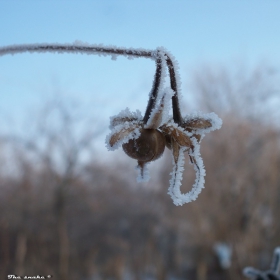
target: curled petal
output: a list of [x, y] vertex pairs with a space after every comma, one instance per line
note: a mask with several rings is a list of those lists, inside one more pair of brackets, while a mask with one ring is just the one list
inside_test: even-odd
[[106, 145], [108, 149], [108, 150], [112, 150], [112, 151], [118, 148], [123, 144], [128, 142], [131, 139], [137, 139], [140, 135], [141, 124], [137, 123], [127, 123], [124, 125], [119, 125], [113, 129], [111, 133], [106, 137]]
[[182, 126], [185, 130], [191, 132], [195, 134], [198, 134], [202, 136], [206, 133], [210, 132], [221, 128], [222, 124], [222, 120], [214, 113], [203, 114], [199, 113], [194, 113], [196, 114], [189, 115], [185, 117]]
[[[177, 165], [179, 160], [180, 151], [180, 147], [176, 141], [174, 141], [171, 137], [171, 147], [174, 161], [175, 165]], [[182, 147], [181, 150], [182, 151], [183, 151]]]
[[178, 127], [171, 125], [165, 126], [167, 125], [164, 125], [160, 127], [160, 128], [163, 133], [168, 135], [176, 141], [180, 146], [184, 147], [188, 147], [188, 148], [192, 146], [192, 142], [186, 132], [181, 129]]
[[110, 124], [109, 128], [113, 130], [115, 126], [121, 125], [127, 122], [141, 122], [142, 118], [140, 111], [132, 112], [127, 108], [126, 109], [121, 111], [118, 115], [110, 117]]
[[126, 122], [130, 122], [137, 121], [137, 119], [136, 118], [124, 117], [115, 117], [117, 118], [112, 119], [110, 123], [110, 127], [111, 129]]
[[159, 105], [158, 103], [152, 111], [147, 122], [144, 127], [146, 129], [157, 129], [163, 123], [167, 121], [168, 117], [169, 104], [173, 95], [174, 95], [174, 91], [172, 89], [168, 88], [166, 88], [160, 100]]
[[176, 141], [172, 141], [173, 165], [174, 165], [172, 173], [172, 177], [170, 181], [170, 186], [168, 192], [171, 196], [175, 205], [182, 205], [190, 202], [195, 200], [201, 191], [204, 186], [204, 180], [205, 172], [202, 159], [200, 156], [199, 146], [195, 137], [191, 138], [193, 144], [193, 148], [188, 150], [188, 152], [190, 157], [191, 165], [192, 163], [196, 172], [196, 179], [194, 184], [192, 188], [188, 193], [182, 194], [180, 189], [184, 168], [184, 153], [187, 149], [183, 147], [180, 147]]
[[182, 126], [182, 127], [188, 131], [191, 131], [197, 129], [203, 129], [210, 128], [212, 125], [211, 121], [206, 119], [200, 118], [199, 117], [197, 118], [189, 119], [184, 122]]
[[180, 190], [183, 172], [184, 170], [184, 148], [180, 147], [177, 142], [172, 139], [171, 143], [171, 147], [173, 156], [173, 166], [172, 177], [170, 181], [170, 186], [168, 190], [168, 193], [171, 197], [172, 198], [175, 205], [181, 205], [183, 204], [180, 198], [182, 195]]

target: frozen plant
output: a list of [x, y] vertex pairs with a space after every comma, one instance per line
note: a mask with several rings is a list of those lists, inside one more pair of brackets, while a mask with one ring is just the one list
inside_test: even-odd
[[[123, 48], [119, 48], [114, 46], [92, 45], [79, 42], [71, 44], [45, 44], [13, 45], [4, 47], [0, 47], [0, 55], [13, 54], [25, 52], [57, 52], [80, 53], [104, 55], [110, 55], [114, 61], [119, 54], [130, 58], [136, 58], [140, 57], [149, 58], [155, 61], [156, 65], [156, 71], [144, 118], [139, 111], [131, 113], [128, 108], [122, 111], [118, 115], [111, 117], [110, 126], [111, 132], [106, 139], [106, 144], [109, 150], [114, 150], [122, 146], [125, 153], [130, 157], [137, 160], [138, 163], [137, 168], [139, 171], [138, 181], [147, 181], [149, 177], [147, 168], [147, 164], [157, 159], [163, 154], [165, 147], [171, 149], [173, 156], [173, 169], [168, 192], [172, 198], [175, 205], [181, 205], [195, 200], [204, 186], [205, 169], [200, 153], [200, 143], [205, 134], [209, 132], [220, 128], [222, 124], [221, 120], [215, 113], [205, 114], [197, 113], [188, 115], [183, 118], [181, 114], [180, 105], [181, 100], [180, 81], [178, 70], [178, 63], [171, 54], [161, 47], [154, 50]], [[195, 182], [192, 188], [188, 193], [182, 194], [180, 189], [184, 168], [185, 153], [187, 153], [191, 164], [193, 165], [196, 172], [196, 177]], [[165, 87], [166, 68], [168, 72], [170, 83], [170, 87]], [[169, 116], [170, 103], [172, 103], [172, 116]]]
[[243, 270], [243, 274], [247, 277], [253, 280], [280, 280], [280, 247], [277, 247], [274, 251], [271, 267], [270, 269], [265, 271], [261, 271], [251, 267], [247, 267]]

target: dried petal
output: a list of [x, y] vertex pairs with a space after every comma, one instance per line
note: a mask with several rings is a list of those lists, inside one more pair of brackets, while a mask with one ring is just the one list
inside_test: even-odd
[[137, 121], [137, 118], [123, 117], [114, 117], [116, 118], [112, 118], [110, 123], [110, 127], [112, 128], [117, 126], [118, 125], [122, 124], [126, 122], [130, 122]]
[[195, 138], [192, 138], [192, 148], [188, 150], [189, 156], [192, 163], [196, 172], [196, 179], [194, 184], [192, 188], [188, 193], [182, 194], [180, 188], [183, 174], [184, 166], [184, 153], [187, 149], [183, 147], [180, 147], [176, 141], [172, 141], [173, 162], [174, 168], [173, 166], [172, 177], [170, 181], [170, 186], [168, 192], [171, 196], [175, 205], [183, 205], [184, 203], [188, 203], [195, 200], [201, 191], [204, 186], [204, 180], [205, 172], [203, 164], [202, 158], [200, 157], [199, 146]]
[[172, 145], [173, 163], [173, 167], [172, 176], [170, 182], [170, 186], [168, 190], [168, 193], [171, 197], [172, 198], [175, 205], [182, 205], [183, 203], [182, 199], [179, 197], [182, 196], [182, 195], [180, 190], [183, 172], [184, 170], [184, 148], [180, 147], [177, 142], [173, 139], [172, 138], [171, 147]]
[[191, 147], [192, 143], [189, 136], [184, 132], [182, 131], [178, 128], [174, 126], [170, 125], [168, 126], [164, 125], [160, 127], [161, 131], [165, 134], [170, 135], [180, 146], [185, 147]]
[[127, 123], [136, 122], [141, 123], [142, 118], [141, 114], [139, 110], [136, 110], [136, 112], [129, 112], [131, 111], [127, 108], [123, 110], [118, 114], [118, 115], [110, 117], [110, 124], [109, 128], [113, 130], [115, 126], [121, 125], [127, 122]]
[[200, 118], [193, 118], [195, 119], [190, 119], [185, 121], [182, 125], [182, 127], [188, 131], [190, 131], [198, 129], [203, 129], [210, 128], [212, 125], [211, 121], [206, 119]]
[[171, 146], [172, 144], [172, 151], [174, 162], [177, 166], [178, 162], [179, 154], [180, 147], [177, 142], [172, 139]]
[[160, 125], [162, 121], [162, 115], [164, 108], [164, 100], [165, 96], [163, 96], [159, 105], [154, 108], [150, 115], [149, 119], [147, 123], [144, 127], [147, 129], [157, 129]]
[[110, 135], [108, 135], [106, 139], [107, 147], [110, 150], [114, 150], [120, 147], [122, 144], [126, 143], [131, 139], [137, 139], [140, 135], [140, 131], [141, 125], [137, 123], [132, 123], [132, 124], [124, 126], [118, 126], [114, 129]]
[[193, 113], [195, 114], [187, 115], [184, 119], [182, 127], [186, 130], [186, 131], [202, 135], [202, 138], [206, 132], [207, 133], [208, 133], [215, 130], [220, 129], [222, 124], [222, 120], [214, 113], [209, 113], [205, 114], [199, 113]]
[[147, 122], [144, 127], [146, 129], [156, 129], [165, 122], [167, 122], [169, 117], [168, 114], [170, 106], [172, 96], [174, 95], [174, 91], [173, 90], [169, 88], [165, 88], [162, 97], [158, 98], [161, 100], [155, 106], [151, 113]]

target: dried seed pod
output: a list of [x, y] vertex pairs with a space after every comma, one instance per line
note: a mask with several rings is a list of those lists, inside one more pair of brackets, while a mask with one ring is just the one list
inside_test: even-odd
[[205, 118], [201, 118], [197, 117], [199, 118], [190, 119], [183, 122], [182, 127], [188, 131], [190, 131], [198, 129], [203, 129], [210, 128], [212, 125], [211, 120], [203, 119]]
[[165, 138], [162, 133], [155, 129], [143, 129], [140, 135], [137, 139], [133, 139], [129, 140], [129, 142], [122, 145], [124, 152], [130, 157], [139, 161], [144, 162], [149, 162], [155, 160], [161, 156], [163, 154], [165, 146]]

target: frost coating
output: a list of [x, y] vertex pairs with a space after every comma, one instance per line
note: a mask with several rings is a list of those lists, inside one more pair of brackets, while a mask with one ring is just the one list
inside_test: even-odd
[[126, 121], [135, 121], [140, 122], [142, 119], [143, 118], [140, 111], [138, 110], [135, 111], [137, 112], [130, 112], [129, 108], [127, 108], [123, 110], [118, 114], [110, 117], [110, 123], [109, 128], [112, 129], [116, 126], [121, 124]]
[[[182, 101], [181, 86], [178, 63], [173, 56], [165, 48], [161, 47], [153, 50], [117, 47], [112, 45], [106, 46], [101, 44], [97, 45], [92, 45], [78, 41], [76, 41], [72, 44], [38, 44], [12, 45], [4, 47], [0, 47], [0, 56], [26, 52], [38, 52], [94, 54], [101, 56], [110, 56], [112, 60], [116, 60], [119, 55], [124, 56], [130, 59], [142, 57], [151, 59], [155, 61], [157, 68], [152, 89], [150, 93], [150, 98], [144, 118], [143, 119], [139, 111], [132, 113], [127, 108], [115, 116], [110, 118], [110, 126], [111, 132], [106, 138], [106, 145], [109, 150], [114, 150], [133, 139], [143, 143], [136, 147], [137, 153], [136, 159], [139, 159], [138, 148], [143, 150], [142, 154], [146, 155], [145, 147], [149, 140], [143, 137], [145, 141], [138, 139], [143, 132], [148, 133], [144, 130], [152, 129], [156, 130], [157, 136], [156, 143], [161, 145], [160, 153], [164, 151], [165, 144], [169, 149], [172, 142], [174, 167], [170, 183], [169, 192], [172, 197], [175, 204], [180, 205], [195, 200], [203, 187], [205, 172], [199, 149], [199, 143], [206, 133], [220, 128], [222, 123], [215, 113], [207, 114], [202, 114], [198, 113], [187, 116], [183, 120], [180, 111], [180, 102]], [[180, 189], [184, 168], [184, 152], [187, 152], [196, 172], [196, 179], [191, 191], [183, 195]], [[138, 162], [140, 173], [138, 180], [148, 180], [146, 164], [154, 159], [152, 159], [144, 162]], [[167, 67], [170, 80], [170, 88], [164, 89], [165, 80]], [[173, 115], [171, 119], [168, 115], [171, 100], [172, 98]], [[150, 150], [157, 150], [158, 145], [154, 145]]]
[[182, 195], [180, 190], [182, 178], [183, 177], [184, 165], [185, 161], [184, 154], [184, 150], [185, 149], [181, 148], [179, 150], [179, 155], [177, 163], [175, 161], [173, 157], [173, 169], [172, 174], [171, 172], [172, 177], [170, 180], [170, 186], [168, 190], [168, 194], [170, 195], [173, 200], [174, 204], [178, 206], [183, 204], [182, 199]]
[[184, 152], [187, 150], [180, 147], [178, 161], [176, 163], [173, 157], [173, 165], [174, 165], [172, 173], [172, 177], [170, 181], [170, 186], [168, 192], [172, 198], [175, 205], [182, 205], [190, 202], [196, 200], [199, 194], [204, 187], [204, 181], [205, 183], [204, 177], [206, 174], [204, 167], [203, 161], [200, 154], [200, 147], [196, 140], [193, 136], [191, 139], [194, 148], [193, 148], [192, 152], [189, 152], [189, 156], [192, 158], [190, 162], [194, 167], [196, 173], [196, 177], [195, 182], [190, 191], [182, 195], [180, 188], [183, 175], [184, 167]]
[[107, 136], [105, 142], [106, 146], [109, 151], [113, 151], [117, 149], [122, 145], [126, 143], [131, 139], [137, 139], [140, 135], [140, 128], [137, 122], [131, 122], [133, 123], [126, 122], [125, 123], [118, 125], [112, 129], [111, 133]]
[[[167, 67], [165, 54], [162, 52], [161, 48], [157, 48], [154, 54], [155, 56], [155, 58], [161, 58], [160, 62], [161, 66], [161, 70], [159, 83], [157, 87], [157, 92], [159, 93], [163, 92], [165, 81], [166, 75], [167, 77], [166, 67]], [[152, 90], [149, 95], [150, 98], [154, 98], [152, 96]], [[155, 83], [155, 80], [152, 82]]]
[[45, 43], [31, 44], [13, 45], [9, 45], [4, 47], [0, 47], [0, 56], [11, 54], [11, 55], [21, 53], [27, 52], [34, 53], [34, 52], [41, 53], [49, 52], [56, 53], [65, 53], [96, 54], [100, 56], [111, 56], [112, 60], [116, 60], [119, 55], [124, 56], [128, 58], [135, 58], [144, 57], [149, 58], [155, 60], [156, 56], [155, 51], [141, 48], [128, 48], [118, 47], [113, 45], [109, 45], [105, 46], [102, 44], [90, 44], [80, 41], [76, 41], [72, 44], [66, 43], [67, 44], [55, 43]]
[[[188, 115], [184, 118], [182, 126], [174, 122], [174, 120], [168, 116], [169, 104], [174, 93], [172, 89], [166, 88], [163, 93], [159, 94], [158, 98], [160, 101], [156, 102], [154, 108], [151, 113], [148, 121], [144, 127], [148, 129], [152, 128], [154, 129], [158, 128], [163, 133], [169, 135], [173, 142], [173, 148], [177, 149], [175, 152], [173, 149], [173, 166], [172, 177], [170, 181], [170, 185], [168, 192], [172, 198], [175, 205], [181, 205], [196, 200], [199, 194], [204, 187], [204, 183], [205, 171], [203, 161], [200, 154], [200, 147], [199, 143], [206, 133], [220, 128], [222, 124], [222, 120], [214, 113], [203, 114], [201, 113], [196, 113]], [[184, 153], [187, 152], [190, 159], [190, 162], [194, 167], [196, 174], [195, 182], [190, 191], [184, 194], [183, 195], [180, 189], [182, 182], [184, 167]], [[196, 135], [200, 135], [199, 139]], [[143, 177], [139, 176], [139, 180]]]
[[167, 122], [170, 118], [169, 114], [169, 110], [171, 106], [171, 98], [174, 96], [175, 92], [169, 87], [168, 87], [164, 89], [164, 109], [162, 115], [162, 123], [159, 125], [162, 125]]
[[135, 169], [138, 171], [138, 175], [136, 179], [138, 183], [143, 182], [148, 182], [150, 179], [149, 171], [147, 167], [147, 163], [145, 164], [141, 165], [143, 166], [138, 165]]
[[182, 102], [181, 84], [181, 80], [179, 72], [179, 64], [178, 62], [172, 54], [164, 48], [162, 46], [162, 51], [169, 57], [173, 64], [173, 68], [175, 73], [176, 85], [177, 89], [176, 87], [179, 102]]
[[214, 112], [210, 113], [204, 113], [196, 112], [189, 115], [188, 115], [184, 118], [184, 122], [187, 122], [191, 120], [198, 119], [203, 119], [209, 121], [211, 124], [211, 126], [207, 128], [199, 129], [197, 129], [193, 128], [194, 132], [201, 135], [202, 136], [206, 135], [204, 134], [215, 130], [219, 130], [220, 129], [222, 125], [222, 121]]
[[173, 90], [169, 88], [166, 88], [157, 98], [161, 101], [156, 103], [154, 108], [151, 113], [147, 122], [144, 126], [144, 128], [157, 128], [164, 124], [164, 123], [168, 121], [169, 117], [169, 111], [171, 99], [174, 94]]
[[185, 130], [176, 123], [171, 119], [165, 124], [166, 127], [170, 127], [172, 129], [170, 130], [175, 130], [177, 134], [178, 132], [179, 131], [184, 134], [188, 136], [188, 137], [192, 137], [193, 135], [193, 133], [191, 132], [189, 132]]

